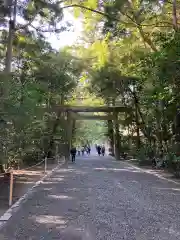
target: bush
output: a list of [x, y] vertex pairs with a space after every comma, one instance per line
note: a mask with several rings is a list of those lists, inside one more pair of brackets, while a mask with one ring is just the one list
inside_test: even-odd
[[176, 157], [175, 155], [174, 158], [171, 163], [171, 168], [173, 171], [175, 176], [179, 178], [180, 176], [180, 156]]
[[35, 151], [33, 152], [26, 152], [23, 158], [23, 163], [26, 165], [30, 166], [37, 163], [42, 160], [44, 155], [43, 154], [41, 151]]
[[139, 148], [136, 152], [136, 156], [134, 156], [138, 159], [139, 165], [147, 165], [145, 166], [149, 165], [148, 166], [152, 165], [152, 155], [153, 157], [152, 149], [148, 146], [141, 146], [141, 148]]

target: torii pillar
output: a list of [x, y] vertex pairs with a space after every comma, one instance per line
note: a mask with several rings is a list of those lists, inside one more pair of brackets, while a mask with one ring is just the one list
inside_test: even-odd
[[67, 112], [67, 124], [66, 128], [67, 136], [67, 147], [66, 160], [69, 161], [70, 159], [70, 151], [72, 143], [72, 135], [73, 125], [73, 121], [71, 115], [71, 113], [69, 112]]
[[120, 140], [119, 127], [118, 116], [118, 112], [114, 112], [114, 118], [115, 116], [114, 125], [114, 148], [115, 156], [116, 160], [119, 160], [120, 158]]
[[107, 121], [108, 123], [108, 139], [111, 150], [111, 152], [112, 156], [116, 155], [114, 153], [114, 137], [113, 124], [113, 120], [109, 120]]

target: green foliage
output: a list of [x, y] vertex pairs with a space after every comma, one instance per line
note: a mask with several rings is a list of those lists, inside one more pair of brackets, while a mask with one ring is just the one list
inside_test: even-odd
[[105, 123], [101, 121], [87, 120], [80, 120], [82, 121], [77, 121], [76, 125], [75, 140], [76, 145], [81, 146], [87, 143], [93, 144], [97, 142], [104, 142], [106, 138], [105, 134], [107, 131]]
[[[180, 52], [179, 23], [174, 11], [179, 12], [179, 1], [177, 1], [176, 10], [172, 9], [172, 5], [169, 1], [121, 0], [108, 1], [92, 0], [81, 1], [77, 0], [61, 2], [57, 1], [39, 1], [18, 1], [17, 13], [25, 21], [17, 22], [13, 42], [13, 75], [1, 74], [0, 86], [1, 100], [0, 106], [1, 112], [0, 126], [1, 136], [1, 160], [25, 157], [28, 152], [35, 153], [40, 150], [42, 152], [49, 147], [52, 142], [52, 135], [59, 135], [62, 142], [66, 140], [62, 118], [57, 127], [57, 112], [49, 110], [63, 101], [73, 104], [79, 103], [76, 98], [80, 97], [89, 99], [80, 101], [84, 105], [98, 105], [109, 104], [124, 105], [126, 110], [131, 107], [132, 111], [119, 114], [120, 132], [124, 134], [123, 130], [128, 130], [127, 140], [131, 139], [136, 146], [136, 152], [140, 159], [145, 159], [150, 147], [158, 154], [161, 149], [165, 150], [167, 157], [171, 158], [167, 151], [175, 153], [178, 160], [178, 151], [174, 150], [174, 146], [180, 143], [180, 119], [177, 114], [180, 98], [180, 71], [179, 62]], [[60, 32], [70, 25], [57, 28], [58, 23], [62, 20], [63, 12], [66, 8], [73, 9], [76, 17], [80, 17], [83, 22], [84, 30], [81, 43], [73, 48], [67, 48], [63, 51], [59, 52], [54, 51], [42, 33], [48, 31]], [[85, 141], [103, 140], [106, 129], [105, 125], [96, 125], [96, 122], [84, 121], [78, 121], [76, 132], [76, 141], [80, 144]], [[2, 28], [0, 48], [1, 66], [4, 67], [7, 37], [8, 12], [10, 8], [6, 6], [0, 9], [0, 24], [6, 24]], [[38, 27], [34, 24], [38, 21]], [[121, 143], [126, 147], [125, 142]]]
[[2, 92], [8, 88], [9, 97], [6, 99], [1, 93], [1, 103], [0, 107], [1, 111], [1, 123], [0, 127], [1, 143], [0, 147], [1, 157], [0, 162], [3, 163], [11, 162], [15, 160], [22, 161], [32, 165], [32, 161], [37, 161], [37, 151], [39, 157], [42, 157], [49, 148], [53, 137], [58, 134], [61, 135], [60, 142], [64, 143], [66, 139], [63, 122], [58, 121], [58, 127], [54, 128], [58, 115], [58, 111], [53, 109], [54, 107], [71, 97], [76, 86], [81, 70], [81, 66], [79, 60], [66, 51], [57, 52], [51, 48], [50, 44], [46, 42], [44, 38], [31, 34], [27, 36], [16, 35], [13, 47], [14, 55], [12, 64], [15, 64], [14, 71], [10, 77], [3, 73], [0, 82]]
[[[96, 0], [96, 7], [88, 8], [88, 4], [84, 1], [74, 0], [73, 4], [76, 4], [81, 11], [81, 18], [86, 19], [85, 26], [89, 18], [89, 23], [93, 23], [90, 30], [84, 32], [83, 40], [89, 41], [85, 49], [84, 47], [76, 49], [77, 53], [83, 58], [86, 64], [84, 68], [85, 75], [88, 80], [88, 88], [90, 92], [103, 99], [107, 103], [123, 104], [127, 107], [132, 107], [133, 111], [129, 114], [119, 115], [120, 128], [129, 129], [129, 137], [137, 144], [136, 149], [137, 155], [143, 160], [148, 154], [148, 149], [152, 148], [154, 152], [158, 155], [162, 148], [166, 154], [167, 158], [170, 149], [178, 156], [178, 151], [173, 147], [179, 144], [180, 138], [180, 118], [176, 115], [179, 108], [180, 95], [179, 82], [180, 77], [179, 60], [180, 52], [179, 24], [178, 19], [175, 19], [175, 11], [179, 12], [179, 2], [177, 0], [176, 9], [172, 8], [172, 4], [168, 1], [160, 2], [156, 0], [152, 1], [121, 1], [117, 0], [111, 1], [100, 1]], [[134, 141], [135, 136], [137, 140]]]

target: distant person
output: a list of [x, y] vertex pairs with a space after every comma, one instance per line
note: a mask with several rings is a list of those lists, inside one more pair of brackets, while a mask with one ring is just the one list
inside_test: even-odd
[[80, 156], [81, 150], [78, 146], [78, 156]]
[[87, 145], [86, 150], [87, 155], [90, 155], [90, 152], [91, 150], [89, 146], [88, 147]]
[[75, 162], [76, 153], [77, 151], [75, 147], [72, 147], [70, 152], [71, 154], [72, 163], [73, 162]]
[[82, 147], [81, 152], [82, 152], [82, 156], [84, 156], [84, 151], [85, 151], [84, 147]]
[[101, 154], [101, 148], [98, 144], [97, 149], [97, 150], [99, 157]]
[[88, 147], [88, 155], [90, 155], [91, 151], [91, 149], [89, 145]]
[[105, 154], [105, 148], [106, 147], [102, 146], [101, 152], [104, 157]]

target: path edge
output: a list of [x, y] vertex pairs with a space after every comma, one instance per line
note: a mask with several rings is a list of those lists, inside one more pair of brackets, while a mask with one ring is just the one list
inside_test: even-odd
[[64, 159], [63, 162], [60, 163], [48, 173], [44, 175], [41, 179], [36, 182], [35, 183], [31, 188], [29, 188], [27, 192], [23, 195], [8, 209], [5, 212], [0, 218], [0, 230], [2, 229], [7, 222], [12, 216], [14, 214], [18, 211], [22, 204], [26, 202], [29, 196], [33, 193], [34, 189], [42, 183], [46, 178], [50, 177], [53, 173], [54, 172], [60, 168], [58, 167], [61, 167], [66, 164], [66, 161]]
[[155, 176], [162, 180], [173, 183], [179, 185], [180, 185], [180, 182], [179, 182], [175, 180], [170, 179], [166, 177], [164, 177], [160, 174], [152, 172], [150, 171], [152, 170], [146, 170], [148, 169], [141, 168], [133, 164], [134, 163], [125, 162], [126, 164], [134, 168], [135, 169], [136, 169], [144, 173], [150, 174]]
[[120, 160], [116, 160], [114, 157], [110, 156], [113, 160], [113, 161], [118, 162], [120, 162], [124, 164], [134, 168], [134, 169], [138, 170], [143, 173], [149, 174], [159, 178], [159, 179], [169, 182], [179, 185], [180, 185], [180, 182], [175, 180], [170, 179], [166, 177], [164, 177], [160, 174], [152, 172], [152, 169], [150, 170], [140, 167], [132, 163], [128, 162], [125, 160], [126, 161]]

